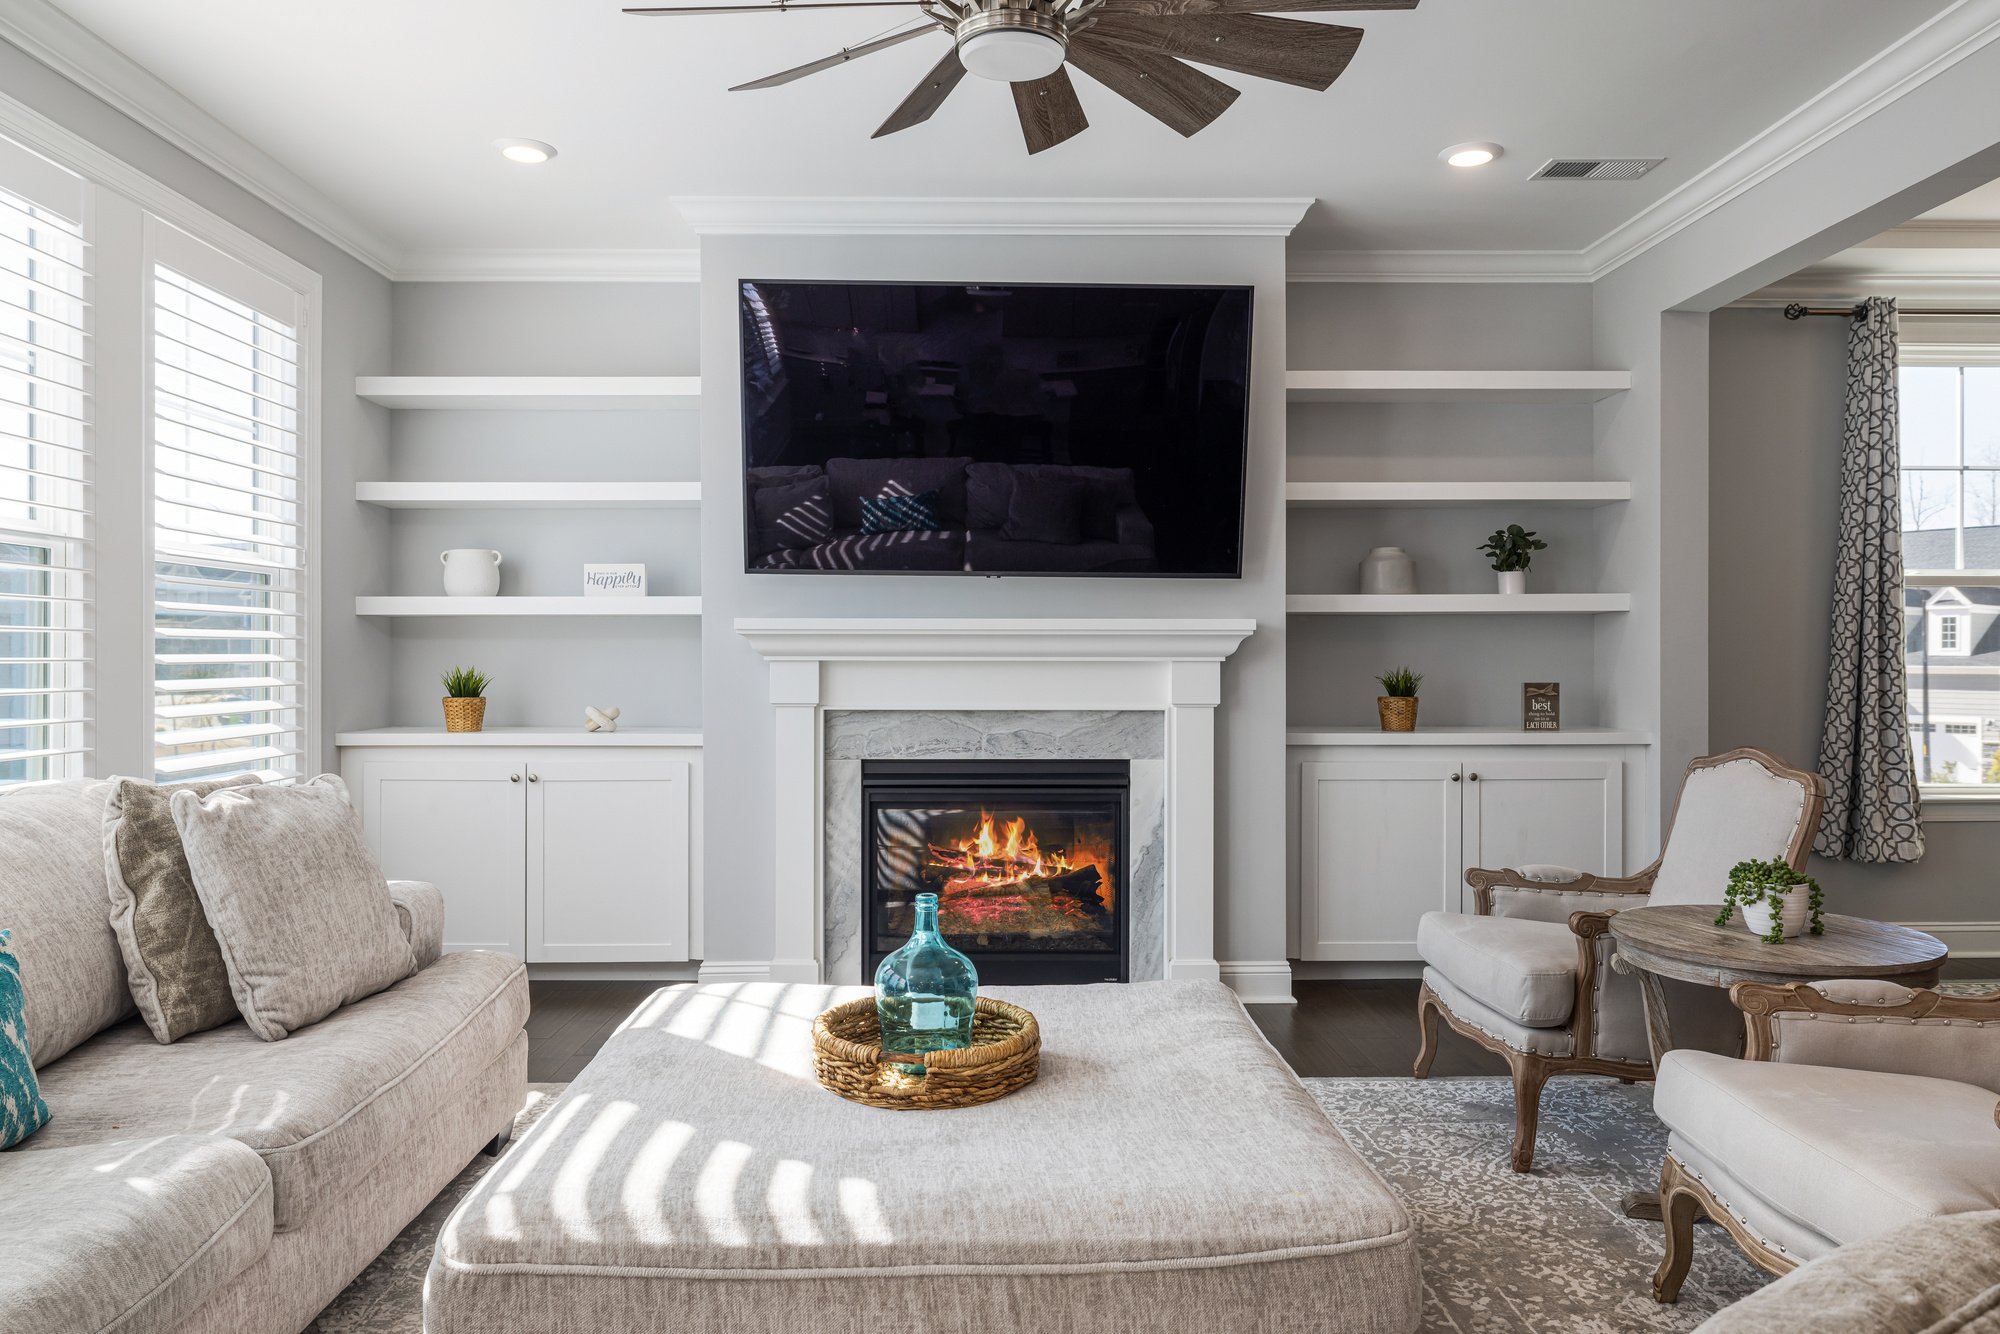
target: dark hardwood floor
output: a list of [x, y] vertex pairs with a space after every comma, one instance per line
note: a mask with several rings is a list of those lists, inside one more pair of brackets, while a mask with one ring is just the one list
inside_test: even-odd
[[[1275, 1047], [1302, 1077], [1389, 1077], [1409, 1075], [1417, 1046], [1414, 980], [1294, 983], [1297, 1006], [1250, 1006], [1251, 1015]], [[538, 981], [531, 984], [532, 1011], [527, 1027], [530, 1042], [529, 1079], [534, 1082], [564, 1082], [574, 1078], [625, 1016], [658, 984], [646, 982], [576, 982]], [[1441, 1047], [1432, 1069], [1435, 1075], [1506, 1074], [1504, 1062], [1441, 1026]]]

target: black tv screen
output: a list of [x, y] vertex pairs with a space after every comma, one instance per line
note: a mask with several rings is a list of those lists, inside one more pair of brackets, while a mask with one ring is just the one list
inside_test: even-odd
[[1252, 293], [1249, 287], [1182, 287], [837, 283], [746, 280], [740, 283], [747, 567], [751, 572], [946, 573], [982, 575], [1240, 577]]

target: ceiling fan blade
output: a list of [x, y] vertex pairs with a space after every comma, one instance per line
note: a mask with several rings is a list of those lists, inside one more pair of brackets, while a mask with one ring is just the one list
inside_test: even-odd
[[650, 16], [760, 12], [781, 12], [815, 9], [836, 9], [870, 7], [917, 7], [922, 0], [819, 0], [815, 3], [793, 4], [786, 0], [777, 2], [669, 7], [625, 7], [621, 12], [629, 15]]
[[1162, 54], [1314, 90], [1326, 89], [1348, 65], [1364, 34], [1361, 29], [1255, 15], [1192, 15], [1170, 18], [1100, 13], [1086, 30], [1091, 38], [1124, 47]]
[[1191, 136], [1215, 120], [1239, 95], [1239, 90], [1171, 58], [1094, 41], [1088, 31], [1071, 40], [1067, 59], [1082, 71], [1184, 136]]
[[954, 44], [871, 136], [877, 138], [903, 130], [926, 121], [935, 113], [966, 74]]
[[1157, 17], [1203, 14], [1217, 15], [1408, 10], [1416, 8], [1420, 0], [1105, 0], [1098, 12], [1105, 14], [1127, 14]]
[[1010, 85], [1029, 154], [1033, 155], [1059, 144], [1088, 128], [1088, 122], [1065, 69], [1060, 68], [1041, 80], [1014, 83]]
[[782, 85], [866, 55], [936, 31], [938, 27], [933, 23], [843, 49], [834, 55], [730, 88], [729, 91], [755, 90]]

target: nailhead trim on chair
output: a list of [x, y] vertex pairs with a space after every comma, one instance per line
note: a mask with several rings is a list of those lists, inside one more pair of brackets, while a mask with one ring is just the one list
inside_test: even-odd
[[1706, 1189], [1713, 1198], [1763, 1246], [1789, 1259], [1803, 1264], [1802, 1259], [1782, 1245], [1765, 1237], [1749, 1223], [1742, 1213], [1725, 1198], [1705, 1177], [1682, 1160], [1669, 1153], [1679, 1166]]

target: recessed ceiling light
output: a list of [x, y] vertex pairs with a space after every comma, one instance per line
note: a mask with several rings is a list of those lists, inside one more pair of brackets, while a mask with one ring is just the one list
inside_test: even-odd
[[1455, 167], [1466, 168], [1483, 166], [1500, 157], [1504, 151], [1499, 144], [1487, 142], [1474, 142], [1455, 145], [1443, 150], [1439, 155], [1442, 160]]
[[531, 165], [547, 162], [558, 154], [552, 145], [537, 140], [516, 138], [503, 138], [494, 140], [494, 145], [506, 159], [512, 162]]

